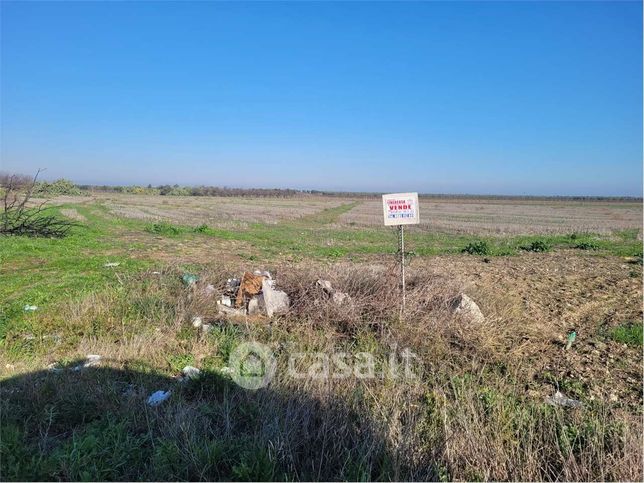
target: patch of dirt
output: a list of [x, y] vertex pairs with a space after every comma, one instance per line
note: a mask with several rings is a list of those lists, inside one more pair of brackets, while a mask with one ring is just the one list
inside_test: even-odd
[[[544, 254], [526, 254], [514, 257], [492, 257], [486, 262], [482, 257], [464, 256], [442, 256], [412, 261], [413, 270], [427, 270], [439, 275], [457, 279], [467, 293], [473, 296], [487, 315], [498, 317], [500, 323], [518, 324], [530, 334], [526, 341], [527, 363], [535, 379], [534, 386], [542, 397], [545, 393], [552, 394], [553, 386], [559, 385], [562, 391], [574, 392], [578, 390], [590, 395], [590, 399], [597, 398], [642, 407], [642, 349], [618, 343], [609, 338], [610, 329], [628, 321], [642, 322], [642, 269], [622, 258], [613, 256], [601, 257], [563, 250]], [[578, 335], [570, 350], [565, 350], [567, 334], [574, 330]]]

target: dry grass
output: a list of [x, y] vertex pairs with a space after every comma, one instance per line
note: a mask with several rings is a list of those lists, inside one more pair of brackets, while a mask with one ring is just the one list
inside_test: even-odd
[[102, 195], [97, 198], [105, 203], [111, 212], [120, 217], [158, 221], [162, 220], [180, 224], [198, 225], [203, 223], [216, 228], [245, 228], [250, 223], [262, 223], [273, 224], [286, 220], [292, 220], [340, 205], [344, 200], [303, 196], [299, 198], [278, 199], [266, 198], [198, 197], [123, 195], [110, 196]]
[[[410, 480], [464, 479], [469, 480], [642, 480], [641, 421], [635, 406], [590, 398], [586, 390], [574, 395], [584, 401], [583, 409], [553, 408], [543, 403], [543, 394], [555, 392], [554, 383], [538, 379], [540, 368], [554, 365], [564, 354], [553, 338], [560, 328], [554, 319], [519, 311], [512, 296], [474, 286], [466, 289], [481, 305], [487, 321], [479, 325], [451, 313], [450, 303], [464, 287], [460, 280], [420, 266], [410, 268], [407, 312], [400, 318], [395, 271], [388, 266], [335, 264], [272, 267], [279, 286], [288, 292], [293, 302], [291, 314], [271, 320], [257, 318], [230, 321], [216, 314], [215, 300], [202, 292], [207, 282], [222, 290], [227, 278], [240, 272], [238, 266], [216, 266], [201, 272], [199, 284], [189, 289], [181, 285], [179, 267], [168, 267], [159, 274], [143, 273], [124, 279], [121, 287], [85, 296], [76, 303], [61, 304], [57, 313], [42, 316], [43, 331], [60, 330], [64, 335], [60, 346], [44, 345], [31, 360], [23, 360], [12, 370], [21, 374], [3, 382], [2, 406], [9, 441], [17, 430], [21, 442], [8, 447], [16, 457], [3, 471], [3, 479], [37, 477], [119, 479], [289, 479], [322, 480], [355, 479]], [[294, 352], [370, 352], [384, 360], [393, 351], [408, 347], [419, 356], [418, 379], [292, 379], [287, 372], [287, 357]], [[272, 349], [279, 363], [276, 377], [268, 387], [255, 392], [236, 387], [221, 371], [231, 350], [241, 341], [260, 341]], [[53, 361], [81, 358], [92, 352], [107, 358], [102, 367], [79, 372], [27, 374]], [[336, 307], [315, 285], [316, 278], [325, 278], [352, 297], [348, 306]], [[183, 386], [172, 378], [187, 363], [205, 370], [204, 378]], [[154, 410], [143, 402], [156, 389], [173, 389], [173, 398]], [[196, 314], [215, 327], [207, 336], [191, 326], [191, 320]], [[38, 463], [20, 459], [25, 443], [37, 453]], [[641, 393], [641, 369], [637, 390]]]
[[76, 209], [71, 208], [65, 209], [65, 208], [60, 210], [62, 215], [73, 220], [81, 222], [87, 221], [86, 217], [80, 214]]
[[[420, 199], [421, 228], [450, 233], [481, 234], [550, 234], [580, 232], [609, 233], [618, 230], [639, 229], [641, 234], [642, 216], [642, 202], [565, 201], [446, 199]], [[341, 223], [362, 226], [377, 226], [382, 224], [382, 203], [378, 200], [366, 201], [341, 217]]]

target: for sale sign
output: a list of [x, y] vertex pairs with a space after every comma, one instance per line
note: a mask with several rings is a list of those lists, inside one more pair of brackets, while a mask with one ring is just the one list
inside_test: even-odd
[[385, 226], [394, 225], [398, 225], [419, 224], [418, 193], [397, 193], [395, 194], [384, 194], [382, 197], [383, 202], [384, 222]]

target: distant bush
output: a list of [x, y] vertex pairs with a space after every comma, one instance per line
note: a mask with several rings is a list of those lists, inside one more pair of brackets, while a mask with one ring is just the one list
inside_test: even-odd
[[181, 228], [175, 226], [167, 222], [158, 222], [148, 226], [144, 229], [151, 233], [163, 235], [177, 235], [181, 233]]
[[526, 251], [537, 252], [546, 252], [550, 250], [551, 246], [544, 241], [542, 240], [534, 240], [536, 241], [532, 241], [529, 245], [522, 246], [521, 249]]
[[203, 224], [196, 227], [194, 227], [193, 231], [196, 233], [207, 233], [211, 231], [210, 227], [206, 224]]
[[71, 181], [62, 178], [50, 183], [45, 181], [36, 183], [33, 190], [33, 196], [47, 196], [70, 195], [78, 196], [84, 194], [80, 188]]
[[576, 244], [574, 248], [582, 250], [598, 250], [599, 246], [596, 242], [592, 241], [583, 241], [577, 244]]
[[491, 250], [487, 242], [483, 240], [479, 240], [474, 242], [470, 242], [462, 251], [463, 253], [467, 253], [471, 255], [489, 255]]

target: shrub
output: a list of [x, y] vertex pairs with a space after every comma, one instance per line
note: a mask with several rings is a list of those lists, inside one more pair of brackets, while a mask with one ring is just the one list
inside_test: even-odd
[[45, 213], [45, 201], [33, 207], [28, 206], [31, 198], [36, 189], [39, 170], [32, 180], [22, 175], [0, 175], [0, 193], [2, 204], [2, 210], [0, 214], [0, 235], [24, 235], [34, 237], [64, 237], [76, 223]]
[[577, 249], [584, 250], [598, 250], [599, 246], [596, 242], [592, 241], [583, 241], [575, 245], [576, 250]]
[[207, 233], [211, 231], [207, 224], [203, 224], [196, 227], [194, 227], [193, 231], [196, 233]]
[[467, 253], [471, 255], [489, 255], [491, 250], [487, 242], [483, 240], [479, 240], [474, 242], [470, 242], [462, 251], [463, 253]]
[[534, 252], [545, 252], [549, 251], [551, 247], [545, 242], [542, 240], [534, 240], [536, 241], [532, 241], [529, 245], [523, 246], [521, 248], [522, 250]]
[[34, 187], [33, 194], [36, 196], [47, 196], [70, 195], [79, 195], [83, 194], [81, 190], [72, 181], [61, 178], [51, 183], [45, 181], [37, 183]]
[[144, 229], [151, 233], [163, 235], [177, 235], [181, 233], [181, 228], [175, 226], [167, 222], [161, 221], [163, 222], [158, 222], [148, 226]]

